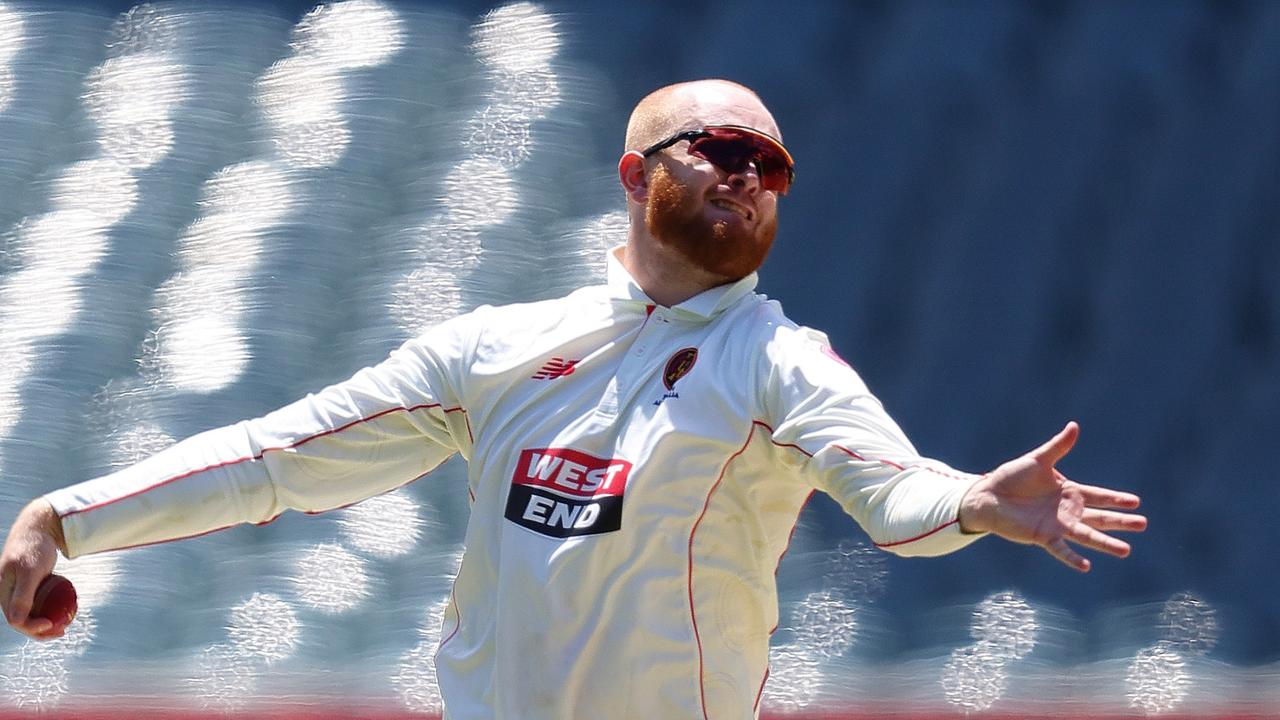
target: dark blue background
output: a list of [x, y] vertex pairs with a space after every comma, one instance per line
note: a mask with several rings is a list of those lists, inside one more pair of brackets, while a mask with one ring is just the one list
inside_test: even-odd
[[[755, 88], [775, 113], [798, 164], [798, 184], [782, 205], [778, 243], [762, 274], [761, 290], [782, 300], [792, 318], [826, 331], [923, 451], [966, 469], [982, 471], [1045, 440], [1069, 418], [1081, 422], [1082, 440], [1062, 466], [1072, 478], [1140, 492], [1152, 524], [1126, 561], [1099, 559], [1083, 578], [1040, 553], [988, 539], [957, 555], [930, 561], [894, 561], [884, 606], [906, 608], [969, 602], [1005, 585], [1088, 618], [1111, 606], [1162, 601], [1176, 591], [1191, 590], [1223, 611], [1223, 656], [1256, 662], [1280, 659], [1280, 622], [1272, 560], [1277, 541], [1273, 457], [1280, 416], [1280, 4], [1261, 2], [889, 2], [821, 3], [633, 3], [585, 10], [564, 3], [571, 52], [599, 66], [618, 90], [620, 136], [627, 105], [661, 84], [699, 77], [728, 77]], [[834, 537], [852, 531], [834, 503], [822, 501], [813, 519]]]

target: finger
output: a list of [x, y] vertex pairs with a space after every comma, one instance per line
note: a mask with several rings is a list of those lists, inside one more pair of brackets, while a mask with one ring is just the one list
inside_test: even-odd
[[1056, 435], [1033, 452], [1033, 457], [1039, 462], [1053, 466], [1072, 449], [1079, 435], [1079, 425], [1072, 420]]
[[56, 629], [54, 624], [51, 620], [44, 618], [28, 618], [25, 622], [13, 626], [20, 632], [34, 639], [41, 640], [50, 639], [54, 638], [52, 634]]
[[1112, 531], [1141, 532], [1147, 528], [1147, 520], [1145, 516], [1134, 514], [1088, 508], [1082, 512], [1081, 521], [1090, 527], [1102, 531]]
[[51, 622], [46, 620], [47, 626], [42, 624], [40, 630], [30, 633], [31, 637], [38, 640], [43, 641], [53, 640], [64, 636], [66, 631], [67, 625], [58, 626]]
[[26, 622], [34, 600], [34, 595], [38, 581], [34, 579], [36, 573], [18, 568], [15, 572], [14, 585], [8, 608], [8, 619], [11, 625], [21, 625]]
[[14, 571], [10, 568], [6, 568], [0, 575], [0, 610], [3, 611], [6, 621], [9, 619], [9, 608], [14, 582]]
[[1090, 507], [1124, 509], [1136, 509], [1141, 503], [1140, 497], [1136, 494], [1090, 485], [1076, 484], [1082, 494], [1086, 504]]
[[1067, 534], [1067, 538], [1080, 545], [1118, 557], [1125, 557], [1129, 554], [1131, 549], [1129, 544], [1086, 525], [1078, 522]]
[[1045, 550], [1057, 559], [1069, 567], [1080, 572], [1088, 572], [1091, 566], [1089, 560], [1080, 555], [1070, 548], [1068, 544], [1063, 539], [1059, 538], [1044, 545]]

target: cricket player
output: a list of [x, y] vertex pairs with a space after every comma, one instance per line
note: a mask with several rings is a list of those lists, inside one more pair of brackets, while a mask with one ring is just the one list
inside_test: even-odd
[[814, 491], [829, 493], [883, 549], [903, 555], [935, 555], [957, 550], [987, 534], [1041, 547], [1071, 568], [1086, 572], [1091, 564], [1073, 546], [1124, 558], [1131, 546], [1110, 533], [1145, 529], [1136, 495], [1072, 482], [1054, 468], [1079, 435], [1074, 422], [1036, 449], [978, 476], [921, 456], [852, 369], [830, 348], [824, 335], [789, 321], [778, 304], [753, 291], [774, 236], [780, 199], [792, 186], [795, 167], [776, 122], [755, 92], [730, 81], [705, 80], [664, 87], [640, 101], [630, 120], [619, 172], [631, 220], [627, 243], [610, 254], [607, 282], [548, 302], [476, 309], [409, 340], [383, 363], [261, 418], [199, 434], [125, 470], [50, 493], [32, 502], [16, 519], [0, 557], [0, 603], [10, 626], [35, 639], [59, 637], [65, 629], [29, 615], [35, 587], [53, 571], [58, 551], [70, 557], [196, 536], [240, 523], [269, 521], [288, 509], [323, 512], [411, 483], [457, 452], [469, 462], [466, 549], [446, 612], [436, 663], [447, 717], [454, 720], [604, 718], [754, 718], [768, 676], [768, 640], [778, 621], [775, 574], [801, 510]]

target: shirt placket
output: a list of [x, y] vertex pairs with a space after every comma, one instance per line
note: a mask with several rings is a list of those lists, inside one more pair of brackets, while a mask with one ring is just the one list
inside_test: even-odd
[[628, 406], [653, 372], [671, 333], [672, 323], [669, 310], [661, 307], [653, 307], [623, 359], [617, 372], [607, 388], [598, 409], [600, 414], [612, 417], [617, 415], [620, 407]]

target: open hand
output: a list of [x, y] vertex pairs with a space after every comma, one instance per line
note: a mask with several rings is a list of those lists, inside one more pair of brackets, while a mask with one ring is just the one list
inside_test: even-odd
[[1079, 426], [1071, 421], [1061, 432], [1037, 449], [1003, 464], [974, 484], [962, 499], [959, 524], [964, 532], [990, 532], [1013, 542], [1038, 545], [1065, 564], [1086, 573], [1092, 564], [1071, 547], [1075, 544], [1123, 558], [1130, 553], [1130, 544], [1106, 533], [1116, 531], [1140, 532], [1147, 527], [1146, 517], [1126, 511], [1138, 508], [1141, 499], [1134, 494], [1077, 483], [1065, 477], [1055, 466], [1073, 446], [1079, 434]]

